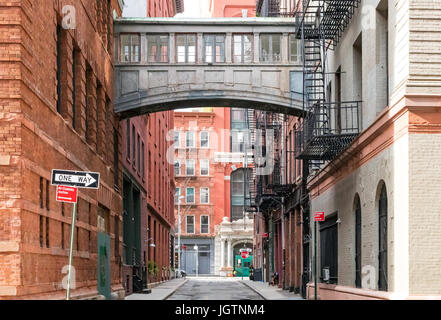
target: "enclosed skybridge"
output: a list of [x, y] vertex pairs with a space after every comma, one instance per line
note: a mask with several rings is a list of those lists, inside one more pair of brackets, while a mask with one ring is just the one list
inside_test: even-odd
[[149, 113], [180, 108], [189, 108], [210, 106], [225, 107], [238, 107], [263, 110], [295, 115], [302, 115], [302, 98], [303, 79], [300, 43], [295, 34], [295, 18], [222, 18], [200, 19], [156, 18], [119, 18], [115, 24], [115, 111], [123, 118]]

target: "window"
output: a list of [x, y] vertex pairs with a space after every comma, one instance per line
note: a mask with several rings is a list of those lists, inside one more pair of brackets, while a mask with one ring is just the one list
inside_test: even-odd
[[49, 243], [50, 238], [50, 234], [49, 225], [50, 227], [49, 219], [50, 218], [46, 217], [46, 248], [49, 248], [50, 246], [50, 241]]
[[177, 176], [181, 175], [181, 169], [180, 162], [179, 160], [175, 160], [174, 165], [174, 175]]
[[260, 46], [261, 50], [260, 59], [261, 62], [281, 62], [281, 34], [262, 34], [260, 37]]
[[186, 203], [194, 203], [195, 201], [195, 189], [192, 187], [188, 187], [190, 188], [186, 188]]
[[204, 61], [208, 63], [219, 62], [225, 62], [225, 35], [204, 35], [204, 46], [205, 50]]
[[128, 118], [126, 121], [126, 146], [127, 158], [130, 162], [130, 148], [131, 144], [130, 143], [130, 121]]
[[186, 174], [187, 176], [191, 176], [195, 175], [195, 160], [191, 159], [187, 159], [186, 162]]
[[194, 222], [194, 216], [186, 216], [186, 232], [187, 234], [191, 234], [195, 233]]
[[209, 160], [207, 159], [204, 159], [200, 160], [200, 175], [203, 176], [208, 176], [209, 174]]
[[141, 150], [142, 156], [141, 169], [142, 177], [144, 180], [145, 176], [145, 146], [143, 141], [142, 143]]
[[72, 126], [75, 130], [76, 128], [76, 119], [77, 115], [76, 110], [76, 96], [77, 74], [76, 76], [77, 62], [76, 56], [78, 51], [74, 49], [72, 52]]
[[140, 151], [140, 136], [141, 135], [137, 134], [137, 155], [138, 171], [138, 175], [140, 172], [141, 167], [140, 156], [141, 152]]
[[[115, 186], [119, 186], [119, 136], [118, 129], [114, 128], [113, 137], [114, 135], [114, 157], [113, 161], [114, 171], [114, 184]], [[126, 148], [130, 148], [129, 144]]]
[[60, 25], [57, 25], [57, 31], [56, 29], [57, 35], [56, 49], [57, 55], [56, 61], [57, 63], [57, 70], [56, 74], [57, 86], [57, 95], [56, 108], [58, 113], [61, 113], [61, 47], [62, 29]]
[[387, 236], [388, 231], [387, 226], [387, 220], [388, 216], [387, 207], [387, 194], [385, 184], [383, 183], [381, 190], [378, 204], [379, 216], [379, 256], [378, 254], [379, 262], [379, 269], [378, 290], [384, 291], [388, 291], [388, 272], [387, 268], [388, 266], [387, 257], [388, 253]]
[[196, 35], [192, 34], [180, 34], [176, 36], [176, 42], [177, 62], [180, 63], [194, 63], [196, 60]]
[[300, 63], [302, 60], [301, 56], [302, 52], [301, 47], [301, 40], [297, 39], [295, 34], [290, 34], [289, 37], [289, 61], [295, 63]]
[[209, 204], [209, 188], [203, 187], [201, 188], [200, 189], [200, 203], [203, 204]]
[[251, 63], [252, 61], [252, 35], [250, 34], [244, 34], [242, 35], [234, 35], [233, 38], [233, 58], [235, 63]]
[[135, 131], [135, 127], [132, 123], [132, 163], [133, 167], [136, 167], [136, 148]]
[[205, 234], [209, 233], [209, 217], [205, 215], [204, 215], [200, 217], [200, 232], [201, 234]]
[[[239, 169], [232, 172], [231, 177], [230, 183], [231, 191], [231, 222], [239, 219], [243, 219], [245, 200], [245, 195], [249, 192], [247, 183], [244, 182], [248, 180], [244, 177], [245, 173], [245, 169]], [[250, 170], [249, 168], [246, 176], [249, 176]]]
[[208, 148], [209, 146], [209, 132], [207, 131], [201, 131], [200, 134], [200, 147], [203, 148]]
[[114, 255], [115, 257], [119, 257], [119, 221], [119, 216], [115, 216], [114, 219], [114, 228], [115, 238], [114, 251]]
[[178, 204], [179, 202], [179, 196], [181, 195], [180, 191], [180, 187], [177, 187], [175, 190], [175, 204]]
[[39, 224], [39, 233], [40, 247], [43, 247], [44, 243], [44, 218], [45, 217], [41, 216], [38, 218], [40, 219]]
[[180, 132], [175, 130], [174, 133], [174, 144], [175, 148], [179, 148], [180, 146]]
[[121, 37], [121, 62], [139, 62], [140, 60], [140, 35], [138, 34], [122, 34]]
[[333, 217], [326, 217], [325, 221], [320, 223], [320, 266], [321, 276], [323, 280], [324, 274], [324, 268], [329, 269], [329, 278], [326, 282], [332, 283], [334, 284], [338, 283], [338, 244], [337, 213]]
[[361, 288], [361, 210], [360, 199], [357, 193], [355, 201], [355, 270], [356, 274], [355, 281], [355, 285], [357, 288]]
[[187, 131], [186, 134], [186, 147], [189, 148], [194, 148], [195, 146], [195, 132], [193, 131]]
[[148, 62], [164, 62], [164, 63], [168, 62], [168, 55], [169, 35], [148, 35], [147, 38]]

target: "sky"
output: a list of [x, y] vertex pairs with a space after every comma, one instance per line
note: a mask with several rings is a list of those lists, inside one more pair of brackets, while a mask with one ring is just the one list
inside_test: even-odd
[[[190, 18], [205, 17], [209, 16], [208, 6], [209, 8], [209, 0], [184, 0], [184, 13], [176, 15], [176, 17], [186, 17]], [[125, 6], [124, 4], [123, 17], [146, 17], [147, 7], [147, 0], [124, 0]]]

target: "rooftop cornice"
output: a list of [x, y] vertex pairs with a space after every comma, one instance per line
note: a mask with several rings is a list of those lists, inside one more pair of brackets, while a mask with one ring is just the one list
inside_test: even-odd
[[241, 18], [154, 18], [123, 17], [115, 19], [115, 23], [122, 24], [127, 24], [170, 25], [240, 25], [290, 25], [294, 26], [295, 22], [295, 18], [279, 17], [263, 17]]

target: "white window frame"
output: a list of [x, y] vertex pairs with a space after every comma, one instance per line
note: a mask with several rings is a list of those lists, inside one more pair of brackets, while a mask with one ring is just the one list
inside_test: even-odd
[[[200, 204], [209, 204], [210, 202], [210, 188], [208, 187], [200, 187]], [[202, 189], [206, 189], [207, 191], [208, 199], [207, 199], [208, 201], [207, 202], [203, 202], [202, 199]]]
[[[289, 61], [292, 63], [301, 63], [302, 61], [302, 50], [301, 41], [297, 39], [296, 40], [295, 34], [289, 34], [288, 39], [288, 43], [289, 43], [288, 47], [289, 51]], [[294, 60], [292, 58], [293, 53], [291, 51], [291, 41], [293, 38], [296, 42], [297, 48], [297, 52], [294, 56], [297, 58]]]
[[[179, 160], [175, 160], [174, 167], [174, 175], [176, 176], [180, 176], [181, 174], [181, 167], [182, 169], [181, 161]], [[175, 169], [176, 169], [175, 164], [178, 163], [179, 165], [179, 171], [177, 175]]]
[[[195, 224], [195, 216], [193, 215], [186, 215], [185, 218], [186, 233], [189, 234], [195, 234], [196, 229]], [[193, 232], [188, 232], [188, 217], [192, 217], [193, 219]]]
[[[210, 147], [210, 132], [205, 130], [204, 131], [200, 131], [199, 136], [199, 142], [200, 148], [207, 149]], [[202, 133], [206, 133], [207, 135], [207, 146], [202, 147]]]
[[[195, 148], [195, 142], [196, 138], [195, 135], [195, 131], [186, 131], [186, 137], [185, 135], [186, 140], [185, 143], [186, 148]], [[188, 134], [192, 134], [193, 137], [192, 142], [193, 142], [192, 145], [189, 145], [188, 143], [189, 139], [188, 138], [187, 140]]]
[[[185, 170], [185, 175], [188, 176], [195, 176], [195, 160], [193, 159], [186, 159], [185, 162], [186, 167]], [[191, 162], [192, 162], [193, 172], [193, 174], [188, 174], [188, 168], [190, 167], [189, 164]]]
[[[185, 199], [187, 204], [194, 204], [195, 202], [195, 187], [186, 187], [186, 192]], [[193, 189], [193, 202], [188, 202], [188, 189]]]
[[[201, 159], [200, 162], [200, 175], [203, 176], [209, 176], [210, 172], [210, 164], [209, 159]], [[202, 163], [205, 162], [207, 163], [207, 174], [202, 174]]]
[[[210, 222], [209, 215], [201, 215], [200, 218], [200, 233], [203, 234], [209, 234], [210, 232]], [[208, 220], [207, 225], [207, 232], [202, 232], [202, 217], [207, 217]]]
[[[175, 148], [179, 148], [180, 146], [180, 131], [176, 130], [174, 132], [174, 146]], [[178, 138], [176, 143], [175, 137], [176, 139], [176, 136], [175, 136], [177, 133], [177, 138]]]
[[[175, 198], [174, 201], [175, 199], [175, 204], [178, 204], [179, 200], [179, 198], [181, 195], [181, 189], [180, 187], [176, 187], [175, 192]], [[177, 194], [176, 193], [179, 191], [179, 193]], [[179, 197], [177, 199], [176, 196], [177, 196]]]

